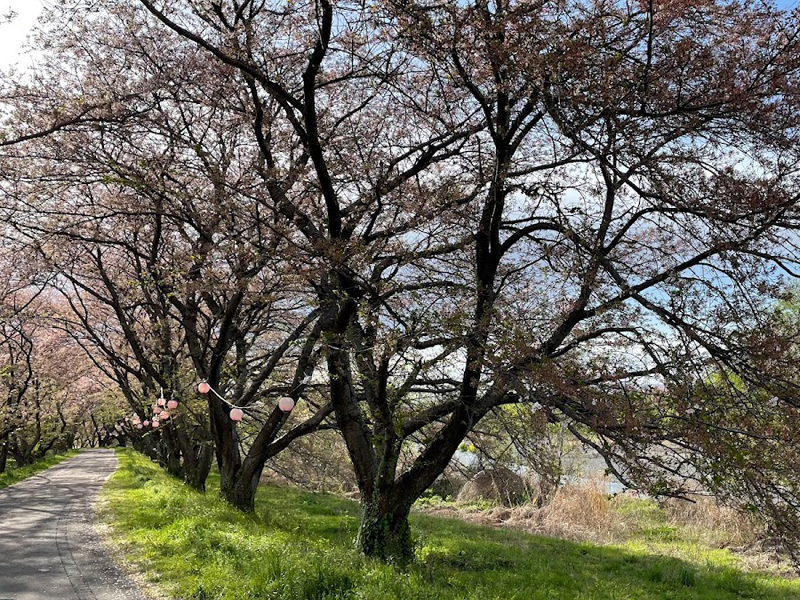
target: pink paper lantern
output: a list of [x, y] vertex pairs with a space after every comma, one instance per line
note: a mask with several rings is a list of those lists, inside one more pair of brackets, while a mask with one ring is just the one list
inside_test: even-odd
[[170, 400], [167, 404], [167, 408], [171, 410], [177, 409], [178, 407], [178, 401], [174, 400]]
[[159, 415], [159, 419], [164, 420], [168, 419], [170, 417], [170, 413], [166, 411], [162, 411]]
[[143, 427], [142, 423], [138, 422], [135, 425], [137, 429], [142, 429]]
[[233, 408], [230, 412], [230, 416], [231, 420], [236, 421], [236, 422], [241, 421], [244, 415], [244, 412], [239, 408]]
[[295, 405], [294, 400], [290, 397], [286, 396], [280, 398], [278, 404], [280, 410], [287, 413], [292, 411]]
[[203, 394], [207, 394], [211, 391], [211, 386], [206, 382], [202, 382], [198, 385], [198, 389], [199, 393]]
[[158, 406], [162, 407], [166, 405], [166, 399], [162, 397], [158, 399], [157, 404]]
[[145, 420], [143, 423], [144, 426], [146, 427], [150, 425], [150, 424], [149, 420]]
[[158, 420], [154, 419], [152, 422], [152, 427], [154, 428], [158, 428], [160, 424]]

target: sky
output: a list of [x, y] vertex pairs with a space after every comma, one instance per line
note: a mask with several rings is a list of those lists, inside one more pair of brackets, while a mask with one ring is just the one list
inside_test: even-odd
[[[7, 67], [18, 62], [19, 54], [28, 33], [36, 22], [45, 0], [0, 0], [0, 15], [4, 15], [13, 10], [18, 15], [11, 24], [0, 24], [0, 67]], [[777, 0], [777, 6], [785, 8], [789, 8], [797, 6], [800, 0]]]
[[43, 0], [0, 0], [0, 15], [4, 16], [11, 11], [17, 13], [17, 17], [9, 24], [0, 24], [0, 66], [9, 66], [18, 62], [19, 53], [29, 32], [36, 22], [43, 6]]

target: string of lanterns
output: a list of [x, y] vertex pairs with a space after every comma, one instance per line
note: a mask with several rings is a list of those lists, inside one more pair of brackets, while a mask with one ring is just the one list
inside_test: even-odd
[[[152, 406], [152, 418], [142, 420], [138, 413], [126, 419], [137, 431], [151, 427], [156, 430], [162, 423], [172, 417], [172, 412], [179, 407], [179, 402], [174, 399], [168, 400], [164, 397], [163, 388], [161, 388], [160, 396]], [[230, 407], [229, 416], [232, 421], [237, 422], [241, 421], [245, 415], [245, 409], [230, 402], [205, 381], [201, 381], [197, 389], [200, 394], [206, 395], [212, 392], [219, 399]], [[295, 400], [289, 396], [283, 396], [278, 399], [278, 408], [285, 413], [289, 413], [295, 408]], [[114, 427], [118, 433], [122, 430], [122, 426], [118, 424]], [[308, 378], [300, 384], [307, 383]]]
[[[245, 412], [242, 408], [230, 402], [216, 391], [206, 381], [202, 381], [198, 386], [198, 392], [205, 395], [212, 391], [215, 396], [230, 407], [229, 417], [233, 421], [238, 422], [243, 419]], [[295, 400], [289, 396], [282, 396], [278, 402], [278, 407], [282, 412], [287, 413], [291, 412], [295, 406]]]
[[177, 409], [179, 405], [178, 401], [174, 399], [168, 401], [164, 396], [162, 387], [161, 389], [160, 396], [152, 406], [152, 415], [151, 419], [146, 419], [142, 421], [139, 415], [135, 414], [128, 419], [133, 427], [139, 430], [149, 427], [156, 429], [165, 421], [172, 417], [173, 413], [169, 412]]

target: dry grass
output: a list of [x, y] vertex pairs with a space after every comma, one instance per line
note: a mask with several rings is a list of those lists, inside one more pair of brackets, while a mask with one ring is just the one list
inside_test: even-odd
[[629, 527], [628, 523], [615, 511], [604, 490], [599, 484], [565, 486], [558, 490], [551, 501], [541, 509], [541, 532], [547, 535], [582, 541], [610, 542], [620, 538]]
[[559, 489], [548, 504], [538, 509], [532, 506], [526, 506], [513, 511], [507, 525], [514, 527], [518, 527], [543, 535], [577, 541], [589, 541], [597, 543], [611, 543], [621, 539], [630, 526], [613, 507], [602, 487], [598, 484], [568, 485]]
[[712, 548], [727, 548], [736, 553], [748, 571], [770, 572], [789, 577], [797, 577], [797, 571], [792, 565], [781, 545], [770, 539], [763, 524], [753, 517], [721, 504], [711, 497], [700, 497], [691, 502], [674, 499], [665, 503], [664, 508], [669, 522], [682, 528], [687, 536], [691, 536], [703, 545]]
[[424, 507], [426, 512], [459, 518], [480, 524], [511, 528], [565, 540], [645, 548], [655, 553], [680, 557], [688, 554], [699, 555], [709, 552], [732, 552], [736, 560], [746, 570], [793, 576], [788, 561], [767, 542], [764, 529], [755, 519], [723, 505], [708, 497], [698, 497], [694, 502], [671, 500], [663, 503], [626, 493], [609, 497], [603, 481], [580, 485], [567, 485], [558, 490], [551, 501], [542, 508], [527, 504], [511, 508], [484, 504], [443, 503]]
[[541, 509], [530, 503], [511, 508], [502, 506], [486, 507], [481, 505], [454, 503], [428, 507], [427, 512], [449, 516], [458, 516], [466, 520], [482, 524], [506, 526], [546, 536], [576, 541], [588, 541], [598, 543], [611, 543], [622, 540], [630, 526], [619, 512], [614, 510], [612, 502], [604, 492], [601, 484], [597, 482], [587, 485], [567, 485], [558, 490], [551, 501]]
[[714, 498], [701, 496], [690, 501], [675, 499], [668, 500], [664, 505], [668, 522], [672, 524], [686, 528], [694, 532], [698, 538], [711, 547], [732, 547], [747, 546], [757, 543], [765, 537], [766, 533], [762, 525], [758, 523], [756, 519], [732, 508], [721, 504]]

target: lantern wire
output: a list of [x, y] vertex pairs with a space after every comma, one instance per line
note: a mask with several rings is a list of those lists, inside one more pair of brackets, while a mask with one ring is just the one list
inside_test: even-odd
[[[257, 407], [249, 406], [241, 406], [234, 404], [229, 401], [215, 390], [205, 379], [200, 382], [208, 385], [210, 391], [214, 393], [219, 399], [232, 408], [238, 408], [246, 412], [252, 412], [257, 410]], [[291, 389], [289, 393], [293, 392], [303, 385], [307, 383], [311, 376], [307, 376], [307, 377], [300, 381], [298, 385]]]
[[224, 397], [217, 392], [212, 386], [205, 381], [201, 382], [207, 384], [210, 391], [214, 393], [219, 399], [229, 406], [233, 408], [238, 408], [244, 410], [247, 408], [245, 407], [236, 405], [230, 402]]

